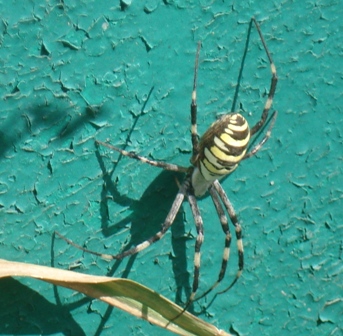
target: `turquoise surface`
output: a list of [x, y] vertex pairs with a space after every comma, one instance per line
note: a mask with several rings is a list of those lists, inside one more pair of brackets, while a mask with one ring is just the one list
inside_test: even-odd
[[[148, 157], [187, 166], [191, 154], [189, 108], [197, 40], [202, 40], [198, 86], [199, 134], [203, 133], [220, 113], [231, 110], [247, 39], [250, 19], [254, 15], [260, 24], [278, 71], [279, 82], [273, 106], [279, 113], [271, 138], [257, 156], [246, 161], [222, 184], [234, 205], [244, 230], [245, 268], [242, 277], [228, 293], [219, 296], [199, 317], [235, 335], [343, 335], [343, 227], [342, 223], [343, 167], [343, 64], [342, 57], [343, 5], [338, 1], [278, 1], [268, 2], [246, 1], [13, 1], [1, 1], [0, 44], [0, 155], [0, 250], [1, 258], [69, 269], [90, 274], [127, 277], [147, 286], [178, 303], [186, 302], [192, 281], [195, 228], [187, 202], [183, 207], [172, 228], [163, 240], [136, 256], [118, 262], [107, 262], [69, 246], [62, 240], [52, 241], [53, 231], [57, 230], [79, 244], [100, 252], [115, 253], [144, 240], [160, 227], [176, 194], [175, 174], [123, 158], [105, 148], [96, 149], [94, 139], [102, 140]], [[6, 335], [170, 335], [170, 333], [104, 304], [66, 289], [56, 288], [37, 280], [17, 278], [0, 280], [0, 333]], [[259, 119], [268, 92], [271, 73], [257, 33], [253, 26], [235, 107], [253, 124]], [[211, 199], [199, 200], [205, 227], [199, 294], [215, 282], [219, 271], [224, 239]], [[237, 252], [234, 244], [228, 270], [222, 289], [232, 280], [237, 270]], [[200, 312], [213, 298], [214, 293], [194, 304], [194, 312]]]

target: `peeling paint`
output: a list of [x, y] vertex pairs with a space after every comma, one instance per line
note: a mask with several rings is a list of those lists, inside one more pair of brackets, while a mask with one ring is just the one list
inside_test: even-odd
[[[0, 249], [2, 258], [50, 265], [52, 258], [56, 268], [77, 268], [82, 272], [132, 278], [178, 302], [184, 301], [190, 290], [195, 229], [187, 204], [166, 237], [141, 255], [112, 264], [81, 252], [60, 241], [51, 242], [52, 233], [57, 230], [76, 242], [93, 250], [113, 253], [145, 239], [160, 226], [176, 193], [175, 176], [95, 146], [96, 138], [152, 158], [187, 166], [190, 157], [189, 112], [196, 44], [202, 40], [198, 85], [199, 133], [203, 132], [222, 112], [240, 108], [251, 124], [256, 122], [263, 107], [270, 76], [257, 34], [252, 30], [237, 102], [234, 105], [234, 95], [246, 41], [250, 17], [254, 15], [261, 25], [277, 68], [280, 80], [274, 104], [279, 113], [272, 137], [257, 157], [246, 161], [223, 185], [236, 209], [244, 231], [245, 269], [239, 282], [226, 295], [219, 295], [201, 318], [237, 335], [341, 335], [343, 330], [342, 203], [343, 196], [342, 163], [342, 99], [341, 40], [342, 22], [338, 3], [282, 2], [265, 3], [158, 1], [47, 1], [41, 4], [0, 0], [2, 15], [0, 23], [0, 158]], [[0, 303], [0, 334], [111, 334], [150, 335], [157, 333], [154, 327], [66, 290], [55, 292], [52, 287], [32, 280], [7, 279], [0, 283], [0, 291], [4, 294]], [[219, 270], [224, 237], [209, 199], [199, 201], [205, 226], [200, 284], [202, 292], [212, 285]], [[227, 283], [236, 271], [236, 252], [232, 248]], [[194, 312], [200, 312], [211, 300], [213, 295], [194, 304]]]

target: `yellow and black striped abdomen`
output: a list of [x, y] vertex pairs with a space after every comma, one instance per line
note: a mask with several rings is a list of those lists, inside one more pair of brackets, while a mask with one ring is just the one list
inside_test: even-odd
[[206, 181], [213, 181], [231, 173], [237, 166], [244, 156], [246, 152], [250, 137], [250, 131], [249, 126], [245, 118], [241, 115], [237, 113], [232, 113], [223, 116], [218, 120], [214, 122], [201, 138], [199, 144], [199, 155], [195, 163]]

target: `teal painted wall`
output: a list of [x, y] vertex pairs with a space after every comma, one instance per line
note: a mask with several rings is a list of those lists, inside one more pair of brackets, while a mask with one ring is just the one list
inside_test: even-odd
[[[203, 42], [198, 86], [199, 128], [202, 134], [220, 112], [231, 110], [251, 15], [259, 21], [278, 70], [279, 83], [273, 106], [279, 113], [272, 137], [257, 157], [245, 161], [223, 184], [238, 214], [244, 230], [245, 268], [242, 278], [228, 293], [217, 297], [201, 318], [237, 335], [339, 335], [343, 334], [342, 190], [343, 94], [342, 28], [343, 5], [338, 1], [277, 1], [269, 2], [241, 1], [134, 1], [126, 7], [118, 1], [1, 1], [0, 46], [0, 152], [1, 156], [0, 179], [0, 258], [51, 266], [51, 251], [53, 246], [55, 267], [93, 274], [126, 277], [138, 281], [176, 302], [185, 301], [191, 286], [195, 229], [187, 203], [164, 239], [137, 256], [113, 263], [85, 254], [58, 239], [52, 246], [52, 235], [55, 229], [93, 250], [115, 253], [127, 245], [142, 241], [159, 228], [176, 193], [175, 175], [125, 158], [114, 164], [119, 156], [102, 148], [97, 154], [94, 139], [104, 140], [152, 158], [188, 166], [190, 156], [189, 109], [196, 44], [199, 39]], [[8, 279], [0, 281], [0, 334], [109, 335], [166, 335], [170, 334], [97, 301], [32, 279]], [[270, 80], [270, 71], [257, 34], [253, 27], [237, 103], [252, 125], [258, 120], [264, 104]], [[224, 238], [209, 198], [199, 201], [205, 225], [205, 233], [199, 293], [207, 289], [215, 280], [219, 270]], [[237, 255], [234, 247], [225, 283], [229, 284], [236, 272]], [[213, 294], [193, 305], [195, 312], [201, 311], [212, 298]]]

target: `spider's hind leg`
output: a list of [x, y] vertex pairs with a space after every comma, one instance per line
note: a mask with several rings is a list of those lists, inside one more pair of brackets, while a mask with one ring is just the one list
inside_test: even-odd
[[[220, 184], [218, 180], [213, 182], [213, 187], [223, 203], [229, 215], [231, 221], [234, 226], [235, 230], [237, 248], [238, 252], [238, 270], [235, 278], [229, 286], [225, 290], [219, 293], [228, 291], [237, 281], [241, 275], [244, 267], [244, 253], [242, 235], [242, 230], [241, 226], [238, 221], [236, 213], [224, 190]], [[223, 264], [226, 264], [224, 259], [226, 255], [224, 250]], [[223, 226], [223, 230], [226, 228]], [[225, 273], [225, 269], [224, 270]]]
[[197, 203], [194, 195], [188, 195], [188, 200], [190, 204], [197, 229], [197, 238], [195, 247], [194, 264], [194, 277], [192, 291], [183, 311], [185, 311], [190, 307], [192, 303], [204, 297], [218, 286], [223, 279], [225, 275], [230, 254], [230, 247], [232, 238], [227, 218], [221, 203], [222, 202], [229, 215], [231, 221], [235, 228], [235, 232], [236, 236], [238, 253], [238, 270], [235, 278], [227, 288], [219, 293], [223, 293], [229, 290], [238, 280], [242, 273], [244, 265], [244, 260], [242, 236], [242, 230], [233, 207], [225, 192], [218, 181], [219, 180], [215, 180], [209, 190], [210, 194], [215, 206], [223, 231], [225, 234], [225, 242], [221, 266], [217, 280], [211, 287], [198, 297], [196, 295], [199, 283], [200, 257], [200, 251], [204, 236], [203, 233], [203, 223]]
[[189, 192], [187, 198], [191, 208], [195, 223], [197, 234], [195, 246], [194, 261], [194, 274], [193, 281], [192, 292], [187, 303], [186, 307], [189, 307], [194, 300], [199, 284], [200, 269], [201, 257], [201, 247], [204, 239], [203, 222], [197, 202], [194, 193]]
[[212, 185], [209, 190], [212, 199], [216, 209], [223, 231], [225, 235], [225, 240], [221, 266], [219, 274], [216, 282], [207, 290], [194, 300], [194, 302], [204, 297], [217, 287], [224, 277], [226, 272], [228, 262], [230, 254], [230, 249], [232, 237], [228, 223], [228, 221], [221, 203], [220, 202], [218, 195], [213, 185]]

